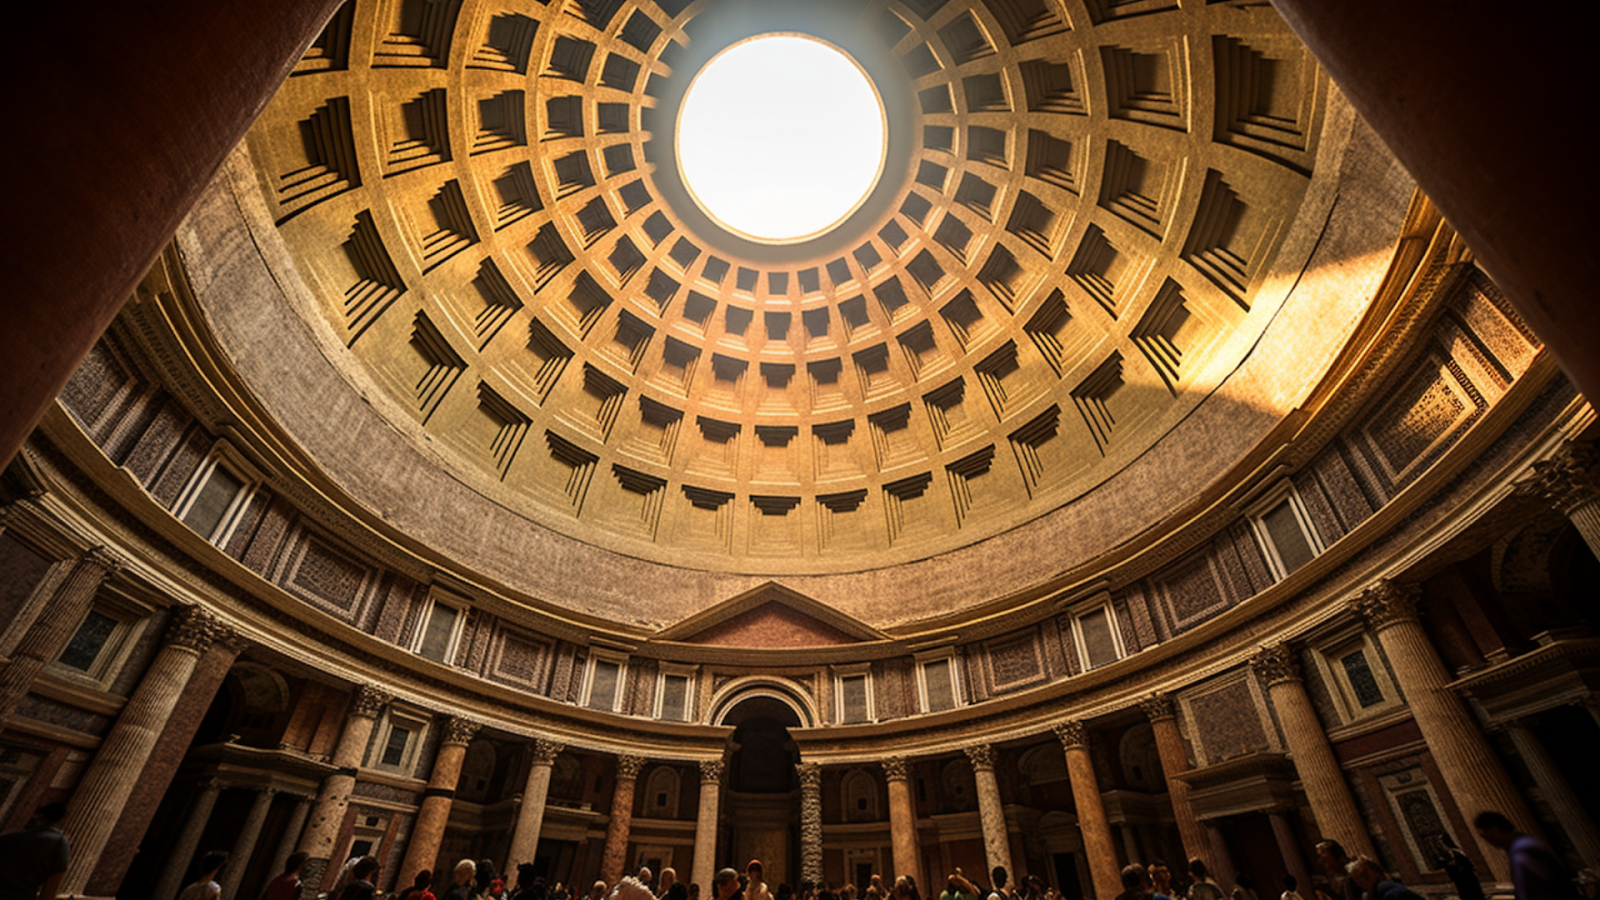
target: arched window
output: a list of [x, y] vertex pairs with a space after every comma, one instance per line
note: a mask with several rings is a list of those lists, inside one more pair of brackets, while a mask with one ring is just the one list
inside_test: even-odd
[[644, 811], [646, 818], [672, 819], [677, 817], [679, 800], [680, 779], [677, 770], [669, 766], [658, 766], [651, 772], [646, 781], [646, 795]]
[[845, 775], [841, 784], [845, 819], [850, 822], [875, 821], [879, 819], [879, 794], [877, 780], [869, 773], [860, 769], [853, 769]]

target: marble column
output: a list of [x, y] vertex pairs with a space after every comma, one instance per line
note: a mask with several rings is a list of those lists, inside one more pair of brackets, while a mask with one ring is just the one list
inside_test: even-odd
[[514, 880], [517, 864], [534, 862], [547, 801], [554, 761], [564, 748], [563, 744], [543, 739], [535, 739], [531, 752], [531, 763], [513, 833], [504, 871], [510, 878]]
[[1352, 857], [1363, 856], [1377, 858], [1355, 800], [1304, 685], [1299, 659], [1294, 649], [1288, 644], [1281, 643], [1261, 649], [1249, 662], [1266, 687], [1269, 699], [1281, 723], [1290, 754], [1322, 837], [1338, 841]]
[[61, 827], [72, 842], [72, 857], [60, 889], [62, 895], [81, 894], [113, 832], [129, 796], [201, 655], [215, 642], [238, 640], [232, 629], [210, 613], [192, 605], [175, 611], [160, 649], [89, 764], [68, 803], [67, 813]]
[[693, 858], [693, 868], [688, 877], [690, 881], [698, 883], [702, 886], [702, 898], [711, 897], [710, 887], [716, 870], [716, 859], [721, 781], [726, 766], [722, 759], [708, 759], [699, 761], [700, 780], [699, 806], [696, 824]]
[[171, 898], [176, 896], [184, 886], [183, 879], [198, 850], [198, 845], [223, 786], [217, 779], [209, 779], [201, 783], [199, 791], [161, 872], [152, 896], [158, 898]]
[[360, 685], [353, 693], [341, 734], [330, 761], [336, 770], [324, 778], [311, 808], [308, 821], [298, 841], [298, 850], [309, 854], [302, 871], [303, 894], [313, 897], [326, 886], [324, 882], [346, 812], [358, 769], [361, 764], [377, 718], [392, 698], [389, 694], [370, 685]]
[[801, 857], [801, 879], [810, 881], [814, 884], [821, 884], [823, 880], [823, 865], [821, 791], [821, 764], [802, 762], [796, 766], [801, 789], [800, 839]]
[[1173, 867], [1175, 871], [1185, 867], [1188, 860], [1199, 859], [1211, 866], [1211, 852], [1203, 828], [1194, 813], [1190, 797], [1190, 786], [1178, 776], [1190, 769], [1188, 755], [1176, 719], [1176, 705], [1169, 695], [1158, 693], [1141, 702], [1141, 707], [1150, 721], [1158, 755], [1160, 760], [1175, 821], [1186, 858], [1183, 865]]
[[1539, 497], [1569, 518], [1595, 556], [1600, 559], [1600, 476], [1595, 475], [1600, 463], [1600, 454], [1593, 443], [1567, 442], [1552, 459], [1535, 462], [1533, 475], [1519, 486], [1519, 492]]
[[288, 859], [292, 855], [309, 815], [312, 803], [312, 796], [299, 795], [297, 799], [267, 869], [268, 878], [274, 878], [283, 872]]
[[[1417, 586], [1383, 580], [1366, 589], [1352, 604], [1367, 619], [1387, 658], [1417, 726], [1442, 776], [1442, 789], [1449, 791], [1468, 820], [1485, 809], [1504, 813], [1520, 831], [1539, 834], [1538, 826], [1464, 701], [1449, 688], [1450, 678], [1421, 624], [1416, 607]], [[1506, 854], [1474, 834], [1496, 882], [1509, 882], [1510, 874]]]
[[638, 756], [622, 755], [617, 758], [616, 780], [611, 803], [599, 877], [609, 885], [614, 885], [623, 877], [626, 866], [633, 804], [637, 778], [646, 760]]
[[1096, 900], [1111, 900], [1122, 892], [1119, 865], [1088, 745], [1088, 729], [1082, 721], [1068, 721], [1055, 726], [1054, 731], [1063, 746], [1081, 834], [1095, 892]]
[[1225, 837], [1219, 829], [1207, 822], [1203, 827], [1206, 834], [1206, 839], [1211, 851], [1212, 864], [1208, 867], [1212, 879], [1220, 885], [1232, 885], [1236, 883], [1236, 870], [1232, 862]]
[[[909, 761], [902, 757], [886, 757], [881, 762], [887, 781], [891, 837], [893, 871], [887, 881], [892, 884], [893, 879], [901, 875], [911, 875], [916, 878], [918, 868], [918, 846], [914, 811], [909, 783], [910, 767]], [[919, 876], [918, 884], [924, 883]]]
[[1280, 810], [1268, 812], [1268, 816], [1279, 854], [1290, 874], [1294, 875], [1300, 885], [1312, 885], [1311, 874], [1300, 845], [1295, 836], [1288, 812]]
[[277, 792], [275, 788], [268, 787], [256, 791], [252, 804], [229, 853], [229, 865], [224, 868], [220, 883], [223, 898], [238, 897], [239, 888], [258, 841], [272, 802]]
[[24, 633], [10, 657], [0, 668], [0, 728], [4, 728], [39, 675], [50, 662], [60, 657], [90, 609], [99, 586], [121, 566], [114, 554], [101, 546], [87, 552], [74, 563], [71, 570], [46, 601], [37, 607], [45, 614], [38, 615]]
[[403, 885], [411, 884], [417, 873], [424, 869], [435, 870], [440, 847], [449, 816], [468, 744], [481, 727], [481, 723], [459, 716], [452, 716], [446, 722], [443, 736], [433, 763], [428, 784], [414, 822], [397, 883]]
[[1509, 721], [1502, 725], [1546, 801], [1585, 865], [1592, 866], [1600, 865], [1600, 833], [1590, 812], [1578, 799], [1567, 779], [1539, 737], [1520, 721]]
[[974, 773], [979, 811], [988, 869], [991, 873], [997, 867], [1004, 867], [1009, 875], [1014, 877], [1018, 874], [1011, 864], [1008, 830], [995, 771], [995, 751], [990, 744], [978, 744], [964, 748]]

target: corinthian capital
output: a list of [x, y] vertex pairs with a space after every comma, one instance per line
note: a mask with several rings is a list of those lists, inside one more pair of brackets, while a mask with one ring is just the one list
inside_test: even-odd
[[447, 722], [442, 742], [446, 745], [467, 746], [473, 738], [482, 727], [482, 723], [462, 716], [451, 716]]
[[381, 713], [383, 708], [392, 700], [392, 695], [371, 685], [360, 685], [353, 694], [348, 715], [367, 718], [375, 718]]
[[617, 776], [619, 780], [635, 780], [647, 761], [643, 757], [632, 755], [620, 755], [617, 759]]
[[1169, 694], [1158, 692], [1140, 701], [1140, 707], [1148, 719], [1152, 722], [1176, 718], [1176, 705]]
[[1250, 666], [1268, 687], [1280, 683], [1301, 681], [1303, 677], [1299, 657], [1287, 643], [1280, 643], [1270, 646], [1264, 647], [1250, 659]]
[[1412, 583], [1399, 583], [1383, 578], [1367, 588], [1351, 602], [1352, 608], [1368, 621], [1370, 627], [1377, 631], [1398, 623], [1418, 620], [1417, 598], [1421, 590], [1420, 585]]
[[202, 654], [216, 643], [235, 641], [239, 637], [232, 628], [210, 612], [198, 606], [182, 606], [175, 611], [166, 636], [166, 645], [186, 648]]
[[963, 749], [974, 769], [993, 771], [995, 764], [995, 753], [992, 746], [988, 744], [978, 744], [965, 747]]
[[801, 786], [803, 790], [815, 791], [820, 789], [821, 777], [821, 764], [814, 762], [802, 762], [797, 764], [796, 768]]
[[1088, 747], [1088, 728], [1082, 720], [1068, 720], [1055, 725], [1052, 730], [1065, 749], [1070, 749], [1076, 747]]
[[698, 762], [702, 783], [720, 783], [723, 777], [726, 765], [724, 759], [719, 758], [715, 759], [703, 759]]
[[534, 765], [553, 765], [554, 761], [565, 748], [562, 743], [542, 738], [536, 738], [532, 745], [532, 761]]
[[909, 764], [907, 759], [903, 757], [885, 757], [880, 762], [888, 781], [906, 781], [909, 777]]
[[1597, 463], [1600, 463], [1600, 454], [1593, 443], [1567, 442], [1553, 458], [1534, 463], [1532, 476], [1518, 485], [1518, 492], [1542, 499], [1564, 514], [1570, 515], [1572, 511], [1586, 504], [1600, 501], [1600, 478], [1596, 474]]

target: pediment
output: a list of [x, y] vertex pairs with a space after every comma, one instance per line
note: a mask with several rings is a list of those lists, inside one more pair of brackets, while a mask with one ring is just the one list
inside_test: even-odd
[[758, 648], [793, 648], [837, 645], [886, 640], [887, 635], [829, 606], [774, 582], [769, 582], [678, 622], [659, 633], [656, 639], [695, 644]]

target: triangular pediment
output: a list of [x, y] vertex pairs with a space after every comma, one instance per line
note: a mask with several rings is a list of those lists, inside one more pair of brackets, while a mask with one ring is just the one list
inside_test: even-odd
[[660, 640], [709, 645], [758, 648], [792, 648], [826, 646], [886, 640], [887, 635], [831, 607], [774, 582], [769, 582], [673, 624], [655, 637]]

